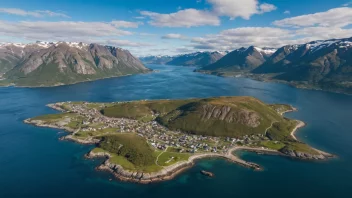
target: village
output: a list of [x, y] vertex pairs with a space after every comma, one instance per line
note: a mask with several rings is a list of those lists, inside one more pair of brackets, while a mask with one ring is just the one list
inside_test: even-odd
[[206, 152], [217, 153], [226, 153], [231, 148], [236, 145], [245, 146], [254, 146], [259, 145], [260, 142], [269, 139], [262, 134], [250, 136], [246, 135], [242, 137], [235, 138], [225, 137], [213, 137], [196, 135], [170, 130], [155, 121], [145, 122], [123, 118], [112, 118], [104, 116], [98, 109], [104, 106], [104, 104], [98, 108], [89, 106], [89, 103], [80, 103], [66, 102], [64, 103], [56, 103], [53, 107], [57, 109], [61, 109], [79, 115], [82, 119], [79, 128], [80, 133], [88, 133], [94, 136], [95, 132], [97, 132], [108, 129], [113, 129], [113, 133], [136, 133], [140, 136], [146, 138], [149, 144], [155, 148], [164, 151], [172, 148], [174, 152], [187, 153], [202, 153]]

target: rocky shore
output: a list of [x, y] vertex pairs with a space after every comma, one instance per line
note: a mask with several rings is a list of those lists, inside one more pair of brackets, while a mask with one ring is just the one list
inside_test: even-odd
[[227, 155], [219, 154], [199, 154], [191, 156], [188, 161], [181, 162], [165, 167], [161, 170], [157, 172], [149, 173], [138, 172], [126, 170], [120, 165], [111, 163], [109, 159], [111, 154], [105, 152], [101, 152], [95, 153], [91, 151], [85, 156], [88, 158], [92, 158], [103, 157], [108, 158], [104, 163], [97, 168], [98, 170], [107, 171], [111, 173], [118, 179], [122, 181], [138, 183], [145, 184], [170, 180], [176, 176], [194, 165], [197, 160], [208, 158], [223, 158], [228, 160], [242, 165], [246, 167], [255, 169], [256, 171], [261, 169], [259, 165], [241, 160], [234, 156], [233, 158]]
[[[62, 126], [58, 126], [54, 125], [46, 124], [39, 120], [35, 120], [28, 119], [24, 120], [24, 123], [29, 124], [40, 127], [45, 127], [50, 128], [61, 129], [66, 131], [72, 134], [75, 133], [75, 130], [72, 129], [67, 127]], [[99, 140], [91, 138], [92, 139], [82, 139], [74, 138], [73, 135], [68, 135], [61, 137], [60, 140], [66, 140], [76, 142], [82, 144], [95, 144], [99, 142]]]
[[[92, 158], [103, 157], [107, 160], [97, 168], [98, 170], [107, 171], [113, 174], [117, 178], [122, 181], [132, 182], [144, 184], [147, 184], [155, 182], [159, 182], [173, 179], [176, 176], [187, 169], [193, 166], [196, 162], [198, 160], [206, 158], [220, 158], [225, 159], [242, 166], [256, 170], [261, 170], [262, 168], [257, 164], [245, 161], [233, 154], [236, 151], [241, 150], [259, 153], [261, 154], [280, 155], [299, 159], [310, 160], [323, 160], [334, 157], [334, 156], [328, 153], [312, 148], [318, 154], [312, 154], [288, 149], [285, 147], [278, 151], [265, 148], [240, 146], [235, 146], [227, 150], [223, 151], [227, 153], [210, 153], [194, 154], [186, 161], [179, 162], [166, 167], [162, 167], [162, 170], [156, 172], [148, 173], [140, 171], [133, 171], [124, 169], [121, 165], [112, 163], [109, 159], [112, 157], [108, 152], [90, 152], [85, 156], [88, 158]], [[71, 133], [71, 134], [64, 136], [59, 140], [68, 140], [83, 144], [94, 144], [99, 143], [99, 140], [92, 137], [84, 139], [80, 139], [73, 136], [81, 129], [72, 129], [64, 126], [47, 124], [44, 121], [27, 119], [23, 122], [41, 127], [47, 127], [65, 130]], [[297, 120], [297, 124], [290, 134], [294, 140], [299, 142], [295, 136], [295, 132], [300, 128], [304, 127], [305, 123]], [[63, 112], [67, 111], [56, 104], [49, 104], [47, 106], [56, 110]], [[298, 110], [292, 107], [292, 108], [286, 111], [282, 112], [282, 116], [285, 113]]]

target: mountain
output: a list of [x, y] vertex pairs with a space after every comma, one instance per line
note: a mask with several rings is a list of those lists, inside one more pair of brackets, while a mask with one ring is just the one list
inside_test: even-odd
[[160, 64], [165, 65], [186, 66], [205, 66], [213, 63], [217, 61], [227, 54], [227, 52], [213, 51], [215, 52], [198, 52], [173, 56], [151, 56], [141, 57], [140, 60], [146, 64]]
[[139, 58], [143, 63], [148, 64], [155, 64], [164, 65], [168, 62], [172, 60], [174, 58], [171, 56], [144, 56], [146, 57], [141, 57]]
[[33, 52], [38, 50], [43, 49], [43, 46], [39, 44], [30, 44], [26, 45], [20, 44], [9, 43], [5, 44], [1, 44], [0, 47], [0, 74], [6, 73], [8, 71], [12, 69], [15, 65], [19, 64], [24, 57]]
[[201, 68], [201, 70], [220, 71], [232, 71], [251, 70], [259, 66], [265, 62], [276, 50], [271, 48], [260, 48], [252, 46], [248, 48], [241, 48], [233, 51], [229, 53], [225, 56], [216, 62], [214, 63]]
[[198, 52], [189, 54], [185, 54], [174, 57], [173, 60], [170, 61], [165, 64], [171, 65], [182, 66], [205, 66], [213, 63], [217, 61], [223, 57], [228, 52], [222, 52], [216, 51], [214, 52]]
[[317, 86], [324, 89], [342, 89], [352, 91], [352, 38], [345, 39], [336, 39], [321, 41], [315, 41], [301, 45], [285, 46], [281, 48], [264, 64], [251, 72], [256, 74], [277, 73], [274, 79], [282, 80], [296, 83], [300, 83]]
[[295, 86], [305, 88], [314, 88], [328, 90], [337, 92], [352, 93], [352, 38], [341, 39], [320, 40], [298, 45], [286, 45], [276, 50], [268, 48], [259, 48], [255, 47], [243, 48], [238, 49], [231, 52], [215, 63], [201, 68], [195, 71], [199, 72], [230, 76], [240, 74], [260, 80], [269, 80], [284, 81]]
[[96, 44], [91, 44], [68, 42], [58, 42], [54, 43], [38, 42], [34, 44], [22, 45], [7, 44], [0, 47], [0, 53], [1, 63], [0, 67], [3, 72], [7, 72], [3, 76], [7, 82], [12, 83], [18, 86], [51, 86], [76, 83], [79, 82], [132, 74], [143, 73], [150, 71], [136, 58], [128, 51], [123, 49], [109, 46], [104, 46]]

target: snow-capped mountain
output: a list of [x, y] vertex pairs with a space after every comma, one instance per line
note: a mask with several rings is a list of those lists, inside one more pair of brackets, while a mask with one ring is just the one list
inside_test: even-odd
[[123, 49], [109, 46], [104, 46], [97, 44], [89, 44], [78, 42], [38, 42], [29, 44], [16, 44], [8, 43], [0, 45], [0, 73], [5, 73], [3, 76], [9, 81], [18, 85], [41, 86], [48, 86], [60, 84], [68, 84], [83, 81], [115, 76], [138, 73], [143, 73], [149, 70], [136, 58], [128, 51]]
[[270, 48], [262, 48], [251, 46], [247, 48], [240, 48], [233, 51], [229, 53], [225, 56], [216, 62], [212, 64], [206, 66], [201, 69], [204, 70], [229, 70], [233, 71], [238, 70], [251, 70], [257, 67], [262, 64], [274, 53], [275, 53], [276, 49]]
[[297, 84], [302, 84], [319, 87], [324, 89], [335, 90], [352, 93], [352, 38], [337, 39], [313, 41], [305, 44], [295, 45], [286, 45], [276, 50], [274, 49], [252, 47], [246, 48], [241, 48], [233, 51], [212, 65], [206, 66], [200, 69], [200, 71], [209, 72], [222, 72], [244, 71], [256, 74], [271, 74], [270, 76], [275, 79], [293, 82]]
[[197, 52], [185, 54], [182, 54], [174, 56], [152, 56], [140, 57], [140, 58], [144, 63], [149, 64], [164, 64], [168, 65], [185, 66], [203, 66], [211, 64], [215, 62], [221, 58], [229, 52], [223, 51], [215, 51], [213, 52]]

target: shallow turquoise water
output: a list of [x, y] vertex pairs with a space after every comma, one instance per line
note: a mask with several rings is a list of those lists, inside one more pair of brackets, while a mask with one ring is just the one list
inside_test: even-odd
[[[352, 192], [352, 96], [319, 91], [297, 89], [283, 84], [265, 83], [242, 78], [224, 78], [194, 73], [192, 68], [150, 65], [151, 68], [161, 70], [155, 73], [110, 79], [52, 88], [0, 88], [0, 197], [33, 197], [37, 198], [66, 197], [166, 197], [170, 198], [177, 197], [304, 197], [350, 197]], [[222, 160], [202, 160], [194, 167], [171, 181], [149, 185], [143, 185], [109, 181], [110, 174], [94, 171], [95, 166], [102, 161], [85, 160], [83, 156], [91, 147], [58, 140], [63, 134], [60, 130], [35, 127], [21, 123], [24, 119], [35, 116], [55, 112], [44, 105], [61, 101], [78, 101], [105, 102], [129, 100], [179, 98], [222, 96], [235, 96], [244, 95], [254, 96], [268, 103], [288, 103], [298, 108], [298, 112], [287, 114], [288, 117], [300, 119], [309, 125], [299, 131], [298, 138], [316, 147], [338, 155], [338, 159], [322, 162], [311, 162], [292, 160], [285, 157], [257, 155], [250, 153], [239, 153], [243, 158], [262, 165], [266, 170], [259, 172], [253, 171]], [[216, 178], [205, 178], [198, 173], [202, 168], [215, 172]]]

